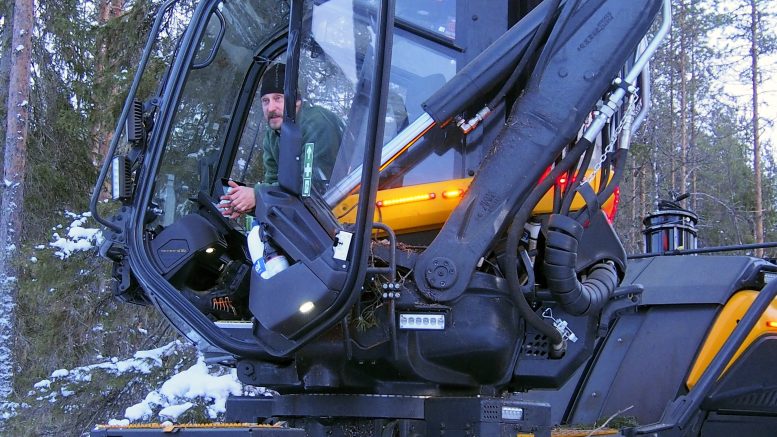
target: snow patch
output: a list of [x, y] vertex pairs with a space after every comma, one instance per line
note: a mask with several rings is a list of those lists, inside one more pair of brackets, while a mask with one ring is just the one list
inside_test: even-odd
[[49, 388], [51, 384], [51, 381], [47, 379], [45, 379], [38, 382], [33, 385], [34, 388], [42, 389]]
[[63, 378], [69, 375], [70, 371], [66, 369], [59, 369], [52, 372], [51, 377], [56, 379], [57, 378]]
[[[74, 253], [80, 251], [87, 251], [102, 243], [103, 239], [102, 232], [96, 228], [83, 227], [92, 213], [87, 212], [80, 214], [65, 211], [65, 216], [73, 219], [69, 226], [67, 227], [65, 236], [61, 236], [58, 232], [54, 232], [52, 236], [52, 241], [48, 245], [56, 249], [54, 254], [61, 259], [65, 259]], [[62, 229], [63, 227], [60, 223], [52, 230]]]
[[150, 418], [153, 413], [150, 404], [144, 401], [129, 407], [125, 410], [125, 417], [127, 420], [127, 422], [132, 421], [146, 420]]
[[176, 420], [182, 414], [188, 410], [193, 407], [194, 404], [190, 402], [186, 402], [186, 403], [178, 405], [173, 405], [163, 408], [159, 413], [159, 418], [168, 418], [172, 420]]
[[229, 395], [239, 395], [243, 393], [243, 386], [238, 380], [234, 368], [225, 374], [221, 368], [213, 374], [206, 364], [202, 355], [200, 355], [196, 364], [185, 370], [173, 376], [163, 384], [160, 389], [149, 393], [143, 401], [128, 408], [125, 412], [125, 418], [131, 421], [145, 420], [150, 418], [155, 408], [162, 407], [158, 414], [159, 418], [170, 418], [174, 420], [193, 406], [191, 401], [198, 400], [205, 400], [211, 403], [206, 408], [210, 418], [216, 418], [220, 414], [224, 413], [226, 400]]
[[28, 406], [25, 404], [21, 404], [14, 402], [0, 402], [0, 421], [6, 420], [17, 415], [17, 410]]

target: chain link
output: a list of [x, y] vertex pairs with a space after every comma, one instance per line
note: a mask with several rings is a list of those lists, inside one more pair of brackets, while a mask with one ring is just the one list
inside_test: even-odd
[[619, 124], [616, 129], [612, 139], [603, 152], [598, 162], [597, 161], [591, 174], [584, 178], [582, 184], [590, 183], [595, 177], [601, 169], [604, 163], [606, 162], [608, 154], [612, 153], [614, 146], [618, 139], [622, 130], [626, 124], [626, 119], [630, 116], [636, 105], [638, 97], [632, 93], [629, 97], [629, 104]]

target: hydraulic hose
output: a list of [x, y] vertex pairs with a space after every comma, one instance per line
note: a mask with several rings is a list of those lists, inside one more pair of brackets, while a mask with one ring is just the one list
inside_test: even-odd
[[542, 22], [534, 34], [528, 48], [525, 53], [520, 59], [516, 67], [508, 79], [503, 85], [494, 97], [486, 106], [492, 110], [505, 98], [507, 94], [516, 84], [520, 76], [525, 70], [529, 60], [533, 55], [540, 41], [544, 38], [548, 28], [553, 20], [553, 16], [557, 11], [561, 0], [551, 0], [551, 3]]
[[578, 245], [583, 233], [583, 226], [574, 219], [556, 213], [549, 218], [543, 267], [548, 288], [555, 299], [564, 309], [573, 315], [580, 316], [599, 311], [612, 296], [618, 283], [618, 274], [613, 264], [602, 262], [593, 266], [588, 275], [582, 282], [578, 280], [575, 267], [577, 258]]
[[567, 216], [570, 209], [578, 188], [582, 183], [586, 176], [585, 172], [588, 168], [596, 145], [593, 145], [588, 148], [584, 157], [576, 172], [571, 172], [572, 177], [571, 185], [564, 194], [563, 202], [561, 208], [560, 213]]
[[[629, 156], [628, 149], [617, 149], [615, 157], [615, 167], [613, 170], [613, 174], [612, 179], [609, 180], [605, 186], [601, 187], [600, 191], [597, 195], [597, 200], [599, 205], [603, 205], [613, 194], [615, 190], [620, 184], [623, 178], [624, 173], [628, 157]], [[581, 220], [588, 209], [587, 205], [585, 205], [572, 216], [577, 220]], [[589, 213], [593, 214], [594, 210]]]
[[616, 187], [620, 185], [625, 169], [628, 157], [628, 149], [618, 149], [615, 156], [615, 166], [613, 170], [613, 177], [608, 182], [604, 188], [597, 196], [601, 205], [614, 193]]
[[[518, 259], [518, 244], [525, 225], [535, 205], [551, 186], [559, 175], [568, 170], [580, 157], [584, 151], [591, 147], [591, 143], [585, 139], [580, 139], [569, 151], [565, 157], [551, 171], [531, 192], [516, 213], [508, 230], [505, 252], [506, 278], [515, 302], [519, 312], [526, 322], [548, 338], [554, 347], [560, 347], [563, 343], [563, 339], [560, 333], [536, 314], [527, 301], [517, 273]], [[525, 269], [531, 269], [531, 265], [525, 264]]]

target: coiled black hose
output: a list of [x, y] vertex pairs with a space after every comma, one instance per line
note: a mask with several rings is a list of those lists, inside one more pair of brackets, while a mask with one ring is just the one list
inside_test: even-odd
[[611, 298], [618, 283], [618, 274], [614, 266], [606, 262], [602, 262], [593, 266], [588, 275], [582, 282], [578, 280], [575, 267], [577, 258], [578, 245], [583, 233], [583, 227], [576, 221], [566, 216], [556, 214], [551, 216], [548, 223], [548, 229], [543, 267], [548, 288], [555, 299], [566, 311], [573, 315], [580, 316], [599, 311], [607, 302]]
[[[514, 215], [513, 220], [508, 230], [505, 248], [505, 263], [506, 269], [505, 273], [508, 285], [513, 295], [516, 305], [526, 322], [548, 338], [554, 348], [562, 348], [564, 343], [562, 336], [556, 328], [545, 322], [540, 316], [536, 314], [527, 301], [518, 275], [517, 268], [519, 264], [518, 257], [518, 250], [520, 238], [523, 233], [525, 223], [529, 218], [534, 207], [553, 184], [558, 177], [576, 163], [585, 151], [592, 146], [591, 142], [582, 137], [567, 153], [561, 161], [537, 185], [523, 202]], [[525, 268], [528, 269], [532, 267], [526, 263]]]

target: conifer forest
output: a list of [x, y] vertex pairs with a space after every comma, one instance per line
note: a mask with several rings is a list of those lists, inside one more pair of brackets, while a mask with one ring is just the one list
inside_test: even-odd
[[[3, 0], [0, 5], [0, 135], [5, 141], [1, 160], [4, 184], [0, 185], [0, 236], [4, 250], [0, 254], [0, 395], [3, 435], [81, 435], [99, 423], [119, 416], [163, 377], [151, 372], [94, 380], [67, 392], [68, 405], [35, 395], [34, 385], [58, 369], [88, 365], [100, 357], [128, 357], [138, 350], [159, 347], [177, 339], [175, 332], [152, 308], [119, 303], [112, 294], [110, 266], [91, 249], [64, 258], [47, 249], [54, 235], [75, 216], [88, 211], [90, 196], [152, 24], [162, 0]], [[698, 247], [705, 247], [777, 241], [777, 4], [777, 0], [673, 0], [673, 28], [650, 65], [651, 111], [633, 141], [627, 172], [619, 191], [620, 199], [615, 225], [628, 254], [643, 252], [643, 218], [656, 210], [658, 202], [689, 194], [680, 204], [698, 215]], [[171, 15], [149, 69], [160, 79], [164, 73], [166, 52], [172, 52], [185, 23]], [[194, 362], [195, 351], [185, 350], [164, 362], [165, 372]], [[740, 254], [776, 258], [777, 249], [757, 249]], [[157, 84], [144, 81], [140, 95], [152, 96]], [[180, 0], [186, 7], [195, 8], [196, 0]]]

